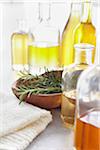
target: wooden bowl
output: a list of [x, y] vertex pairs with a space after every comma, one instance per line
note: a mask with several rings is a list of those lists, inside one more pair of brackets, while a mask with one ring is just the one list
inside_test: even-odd
[[[52, 94], [33, 94], [29, 96], [26, 96], [24, 100], [24, 101], [36, 106], [47, 109], [51, 109], [55, 108], [60, 107], [61, 103], [61, 101], [62, 93], [56, 93]], [[19, 99], [19, 95], [17, 94], [16, 87], [16, 82], [15, 82], [12, 87], [12, 90], [16, 97]]]
[[46, 94], [32, 95], [31, 96], [26, 98], [26, 102], [27, 102], [36, 106], [43, 108], [50, 109], [60, 107], [61, 103], [61, 94], [56, 93], [54, 94]]

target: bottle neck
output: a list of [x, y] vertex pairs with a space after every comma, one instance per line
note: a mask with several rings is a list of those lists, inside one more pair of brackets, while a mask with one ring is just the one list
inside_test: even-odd
[[51, 19], [51, 4], [49, 3], [40, 3], [40, 17], [41, 21], [45, 21], [43, 22], [48, 21]]
[[80, 5], [81, 7], [80, 3], [71, 3], [71, 10], [70, 15], [73, 16], [80, 16]]
[[86, 23], [91, 23], [92, 21], [92, 3], [90, 2], [83, 2], [82, 5], [82, 13], [81, 22]]
[[75, 55], [75, 64], [85, 64], [89, 65], [92, 64], [92, 51], [90, 50], [81, 50], [83, 51], [79, 50], [76, 50]]
[[24, 20], [17, 20], [18, 31], [24, 33], [24, 32], [28, 32], [28, 26], [26, 21]]

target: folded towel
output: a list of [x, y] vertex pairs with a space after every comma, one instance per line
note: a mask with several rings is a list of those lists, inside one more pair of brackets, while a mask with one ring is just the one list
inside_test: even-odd
[[2, 149], [7, 150], [24, 150], [35, 137], [45, 129], [48, 124], [52, 121], [52, 117], [49, 111], [47, 111], [43, 109], [41, 109], [26, 103], [22, 103], [20, 106], [16, 97], [15, 96], [2, 94], [0, 92], [0, 150]]

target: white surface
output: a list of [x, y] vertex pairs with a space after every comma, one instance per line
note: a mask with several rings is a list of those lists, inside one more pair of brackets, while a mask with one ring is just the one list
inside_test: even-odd
[[24, 150], [36, 136], [40, 133], [45, 130], [46, 126], [52, 121], [52, 116], [50, 112], [43, 109], [39, 109], [39, 108], [33, 106], [26, 103], [19, 105], [19, 102], [17, 98], [14, 97], [16, 96], [7, 95], [4, 93], [0, 93], [0, 103], [1, 103], [0, 107], [4, 108], [2, 110], [2, 112], [0, 109], [0, 150], [20, 150]]
[[64, 128], [60, 117], [60, 109], [54, 109], [56, 110], [52, 110], [53, 118], [53, 122], [47, 127], [45, 131], [40, 134], [31, 144], [26, 150], [73, 150], [73, 131], [72, 131], [68, 129]]

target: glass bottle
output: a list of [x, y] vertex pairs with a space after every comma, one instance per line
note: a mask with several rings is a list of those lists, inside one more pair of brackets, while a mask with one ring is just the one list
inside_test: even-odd
[[17, 20], [18, 27], [17, 31], [12, 34], [11, 39], [11, 46], [12, 62], [12, 68], [13, 70], [18, 72], [21, 71], [28, 71], [28, 43], [33, 41], [34, 39], [33, 35], [31, 35], [28, 31], [26, 23], [26, 21], [22, 19], [23, 20]]
[[61, 63], [62, 67], [65, 66], [66, 66], [73, 63], [74, 61], [74, 51], [73, 53], [74, 49], [74, 34], [73, 34], [76, 27], [80, 22], [80, 11], [81, 3], [77, 3], [73, 2], [72, 4], [71, 2], [71, 8], [70, 15], [68, 21], [69, 22], [67, 22], [62, 35], [62, 39], [61, 44], [62, 54]]
[[40, 3], [40, 15], [41, 21], [32, 32], [33, 32], [34, 36], [34, 42], [30, 43], [29, 46], [29, 72], [32, 74], [39, 74], [43, 73], [47, 70], [54, 70], [59, 69], [59, 58], [60, 48], [59, 44], [60, 40], [60, 35], [59, 30], [55, 27], [52, 26], [51, 21], [51, 4], [49, 3]]
[[[96, 32], [95, 28], [92, 23], [92, 5], [93, 5], [91, 1], [87, 0], [87, 1], [82, 3], [82, 13], [81, 20], [80, 24], [76, 27], [74, 35], [74, 44], [79, 43], [88, 43], [96, 46]], [[95, 54], [95, 48], [92, 53], [93, 53], [92, 56], [92, 62], [94, 62]]]
[[81, 44], [76, 44], [75, 47], [75, 63], [71, 65], [67, 66], [63, 73], [62, 78], [63, 82], [62, 83], [62, 89], [63, 93], [62, 96], [61, 113], [61, 117], [63, 121], [65, 126], [69, 128], [73, 128], [74, 124], [75, 111], [76, 103], [76, 87], [78, 79], [83, 70], [85, 70], [88, 66], [92, 64], [91, 61], [92, 63], [92, 51], [94, 47], [95, 46], [88, 44], [85, 43]]
[[75, 150], [100, 150], [100, 33], [99, 31], [99, 37], [97, 34], [97, 42], [96, 55], [97, 53], [96, 61], [95, 65], [94, 65], [86, 70], [82, 73], [78, 82], [77, 89], [77, 103], [76, 108], [77, 106], [76, 116], [75, 135], [75, 139], [74, 146]]

